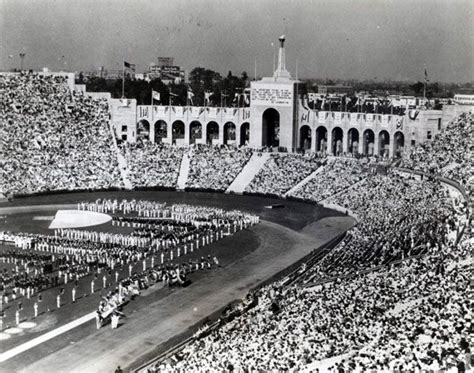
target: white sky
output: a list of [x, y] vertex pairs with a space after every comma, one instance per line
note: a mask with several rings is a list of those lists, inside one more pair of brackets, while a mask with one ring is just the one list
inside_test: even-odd
[[104, 66], [109, 69], [120, 69], [123, 59], [136, 64], [140, 73], [159, 56], [173, 56], [177, 64], [189, 69], [198, 66], [210, 68], [225, 74], [230, 70], [236, 75], [245, 70], [252, 77], [256, 58], [259, 76], [272, 74], [272, 45], [283, 32], [287, 37], [287, 66], [294, 76], [296, 58], [298, 62], [299, 78], [333, 78], [422, 80], [425, 63], [431, 81], [474, 81], [474, 0], [199, 0], [0, 0], [0, 70], [19, 66], [19, 52], [26, 52], [25, 67], [35, 69], [46, 66], [53, 70], [87, 71]]

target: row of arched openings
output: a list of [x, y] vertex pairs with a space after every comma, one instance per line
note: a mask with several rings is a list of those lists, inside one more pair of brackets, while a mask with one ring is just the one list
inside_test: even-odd
[[[224, 144], [247, 145], [249, 141], [250, 126], [248, 122], [243, 123], [240, 128], [240, 138], [237, 139], [236, 125], [232, 122], [226, 122], [223, 128], [223, 138]], [[208, 144], [219, 144], [219, 133], [220, 129], [217, 122], [213, 121], [206, 124], [205, 142]], [[191, 145], [202, 141], [203, 137], [203, 125], [198, 121], [192, 121], [189, 125], [189, 139]], [[175, 120], [171, 126], [171, 139], [174, 144], [185, 139], [185, 123], [179, 120]], [[154, 143], [163, 143], [168, 137], [168, 126], [165, 121], [160, 120], [155, 123]], [[150, 125], [149, 121], [142, 119], [137, 124], [137, 131], [136, 135], [137, 141], [144, 141], [151, 140]]]
[[[347, 141], [347, 152], [353, 154], [358, 154], [360, 149], [359, 142], [362, 141], [362, 154], [367, 155], [374, 155], [375, 147], [375, 135], [374, 131], [370, 129], [366, 129], [361, 138], [358, 129], [352, 128], [348, 131], [346, 140], [344, 137], [344, 131], [339, 127], [335, 127], [332, 131], [332, 139], [329, 150], [328, 145], [328, 130], [323, 126], [319, 126], [316, 130], [316, 151], [329, 151], [335, 155], [341, 155], [343, 152], [343, 141]], [[390, 135], [387, 131], [383, 130], [378, 133], [378, 156], [389, 156], [389, 151], [391, 143]], [[308, 125], [304, 125], [300, 129], [299, 145], [301, 149], [307, 150], [311, 149], [312, 135], [311, 129]], [[397, 131], [394, 135], [394, 147], [395, 156], [400, 156], [405, 145], [404, 135], [401, 131]]]

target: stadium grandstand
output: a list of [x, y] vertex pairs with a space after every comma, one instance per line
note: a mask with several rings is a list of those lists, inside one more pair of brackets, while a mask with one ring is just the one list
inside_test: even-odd
[[[140, 301], [150, 296], [151, 289], [165, 285], [178, 293], [193, 279], [192, 291], [227, 266], [225, 252], [213, 251], [213, 244], [240, 237], [264, 222], [263, 214], [287, 214], [276, 207], [295, 201], [304, 205], [321, 206], [353, 218], [354, 224], [323, 251], [310, 251], [280, 272], [254, 282], [252, 288], [241, 300], [218, 305], [226, 308], [209, 316], [205, 322], [196, 323], [187, 337], [170, 336], [167, 347], [144, 356], [129, 346], [131, 352], [106, 363], [136, 372], [251, 371], [467, 371], [472, 368], [472, 252], [473, 246], [472, 219], [474, 120], [472, 111], [460, 112], [429, 141], [418, 143], [398, 155], [392, 150], [385, 155], [327, 151], [285, 152], [281, 147], [158, 143], [143, 141], [117, 143], [117, 134], [112, 123], [110, 100], [72, 90], [63, 76], [24, 73], [0, 75], [2, 98], [0, 133], [0, 193], [9, 200], [0, 205], [2, 320], [0, 336], [7, 342], [0, 353], [1, 363], [27, 355], [29, 348], [15, 346], [15, 329], [26, 344], [31, 342], [21, 329], [21, 323], [38, 322], [37, 307], [50, 301], [58, 316], [63, 307], [77, 317], [87, 309], [99, 328], [111, 319], [112, 328], [134, 302], [141, 307], [124, 321], [133, 325], [133, 318], [148, 307]], [[49, 232], [38, 231], [11, 215], [27, 209], [35, 195], [52, 204], [67, 203], [70, 213], [61, 219], [56, 215]], [[176, 191], [181, 202], [167, 203], [151, 200], [150, 191]], [[266, 198], [269, 212], [249, 212], [256, 196]], [[93, 230], [91, 219], [104, 219], [110, 215], [110, 231]], [[190, 191], [206, 191], [199, 205], [185, 201]], [[241, 198], [241, 207], [231, 208], [219, 206], [227, 198]], [[82, 226], [71, 224], [72, 214], [86, 214]], [[232, 248], [245, 254], [245, 244]], [[76, 300], [76, 292], [91, 294]], [[303, 224], [293, 231], [309, 229]], [[92, 299], [100, 287], [104, 292]]]

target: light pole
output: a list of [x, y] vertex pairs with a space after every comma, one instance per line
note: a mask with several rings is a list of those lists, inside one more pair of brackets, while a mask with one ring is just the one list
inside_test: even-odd
[[20, 53], [19, 56], [21, 60], [21, 71], [23, 71], [24, 62], [25, 54], [26, 53]]

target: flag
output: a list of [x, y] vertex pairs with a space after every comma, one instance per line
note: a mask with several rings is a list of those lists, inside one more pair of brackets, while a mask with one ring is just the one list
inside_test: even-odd
[[398, 129], [404, 130], [403, 129], [403, 118], [399, 118], [398, 120], [397, 118], [396, 127]]
[[124, 68], [127, 69], [132, 70], [130, 71], [135, 72], [136, 66], [135, 64], [131, 64], [131, 63], [124, 61]]
[[176, 97], [179, 95], [172, 93], [170, 90], [169, 95], [171, 96]]
[[425, 78], [425, 82], [429, 82], [428, 76], [426, 68], [425, 69], [424, 74]]
[[205, 106], [209, 105], [211, 94], [212, 96], [212, 92], [204, 92], [204, 100]]
[[152, 91], [152, 99], [157, 101], [160, 102], [160, 93], [153, 90]]
[[187, 98], [191, 103], [193, 106], [193, 102], [192, 98], [194, 97], [193, 91], [192, 93], [191, 89], [188, 89], [187, 94]]
[[250, 95], [249, 94], [245, 94], [244, 97], [246, 106], [247, 105], [251, 104], [250, 103], [250, 98], [249, 100]]
[[309, 110], [309, 106], [308, 97], [305, 93], [303, 96], [302, 103], [303, 107], [308, 110]]
[[235, 93], [234, 96], [233, 104], [234, 103], [238, 103], [239, 99], [240, 99], [240, 95], [239, 93]]

